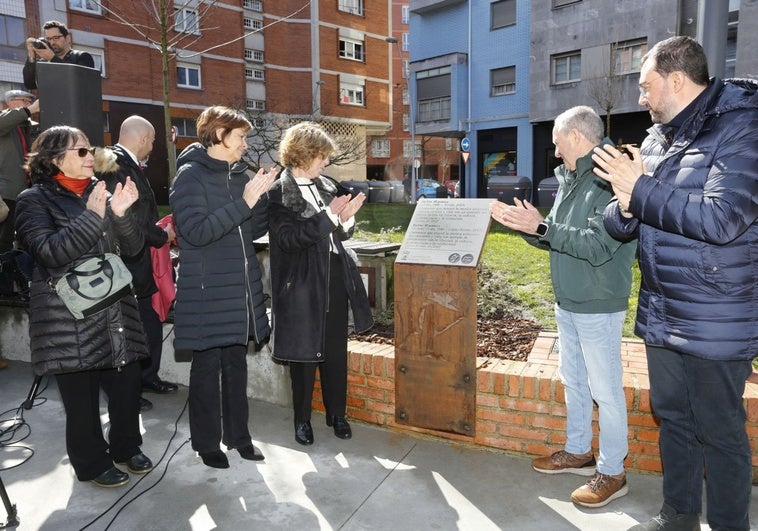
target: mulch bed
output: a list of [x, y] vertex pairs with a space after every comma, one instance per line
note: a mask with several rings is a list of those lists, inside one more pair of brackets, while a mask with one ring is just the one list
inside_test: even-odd
[[[477, 356], [481, 357], [505, 359], [519, 361], [526, 361], [541, 328], [537, 322], [524, 319], [505, 316], [499, 317], [479, 317], [477, 321]], [[394, 325], [377, 324], [366, 333], [349, 335], [351, 339], [381, 344], [394, 344]]]

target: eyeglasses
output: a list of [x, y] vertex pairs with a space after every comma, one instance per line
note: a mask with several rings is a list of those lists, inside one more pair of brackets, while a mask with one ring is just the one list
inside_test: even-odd
[[91, 154], [94, 156], [95, 151], [96, 147], [81, 147], [77, 148], [68, 148], [67, 150], [73, 151], [77, 151], [77, 155], [81, 158], [83, 158], [87, 156], [87, 154]]
[[656, 78], [650, 79], [644, 82], [645, 83], [640, 83], [639, 90], [641, 98], [647, 98], [649, 94], [650, 84], [654, 81], [658, 79], [662, 79], [664, 77], [659, 74]]

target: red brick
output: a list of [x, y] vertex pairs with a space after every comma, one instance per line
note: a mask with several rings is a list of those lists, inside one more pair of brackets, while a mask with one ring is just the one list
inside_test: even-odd
[[483, 419], [505, 424], [522, 426], [526, 425], [526, 416], [520, 413], [507, 411], [495, 410], [478, 410], [477, 419]]
[[390, 389], [394, 389], [395, 385], [395, 381], [386, 378], [370, 377], [367, 380], [367, 386], [379, 389], [383, 389], [387, 390]]
[[535, 415], [530, 418], [529, 423], [532, 426], [536, 428], [545, 428], [553, 430], [566, 430], [566, 425], [565, 418], [542, 415]]
[[477, 406], [486, 407], [498, 407], [500, 399], [492, 394], [478, 393], [476, 397], [476, 402]]

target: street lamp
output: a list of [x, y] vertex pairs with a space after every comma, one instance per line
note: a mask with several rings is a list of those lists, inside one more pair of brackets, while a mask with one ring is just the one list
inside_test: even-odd
[[[411, 86], [408, 75], [405, 77], [408, 90], [409, 100], [409, 128], [411, 144], [411, 183], [410, 181], [411, 195], [410, 202], [415, 205], [416, 202], [417, 166], [418, 162], [416, 158], [415, 129], [414, 106], [414, 98], [411, 90]], [[398, 39], [394, 37], [386, 37], [385, 41], [391, 44], [395, 44], [397, 48], [399, 57], [401, 61], [401, 66], [404, 70], [403, 55]]]

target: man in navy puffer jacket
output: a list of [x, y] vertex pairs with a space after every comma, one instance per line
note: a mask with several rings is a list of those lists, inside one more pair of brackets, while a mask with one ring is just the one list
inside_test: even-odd
[[750, 81], [709, 79], [704, 49], [690, 37], [674, 37], [656, 44], [642, 60], [639, 103], [647, 107], [654, 123], [639, 152], [633, 149], [631, 159], [614, 149], [595, 150], [596, 173], [610, 182], [619, 201], [610, 204], [605, 211], [605, 224], [610, 234], [622, 240], [637, 237], [642, 277], [636, 331], [646, 342], [652, 408], [660, 420], [660, 447], [663, 466], [663, 506], [658, 516], [631, 529], [700, 529], [702, 479], [706, 476], [707, 520], [712, 529], [747, 530], [752, 475], [751, 452], [744, 425], [746, 416], [742, 401], [746, 380], [752, 370], [751, 361], [758, 353], [758, 84]]

